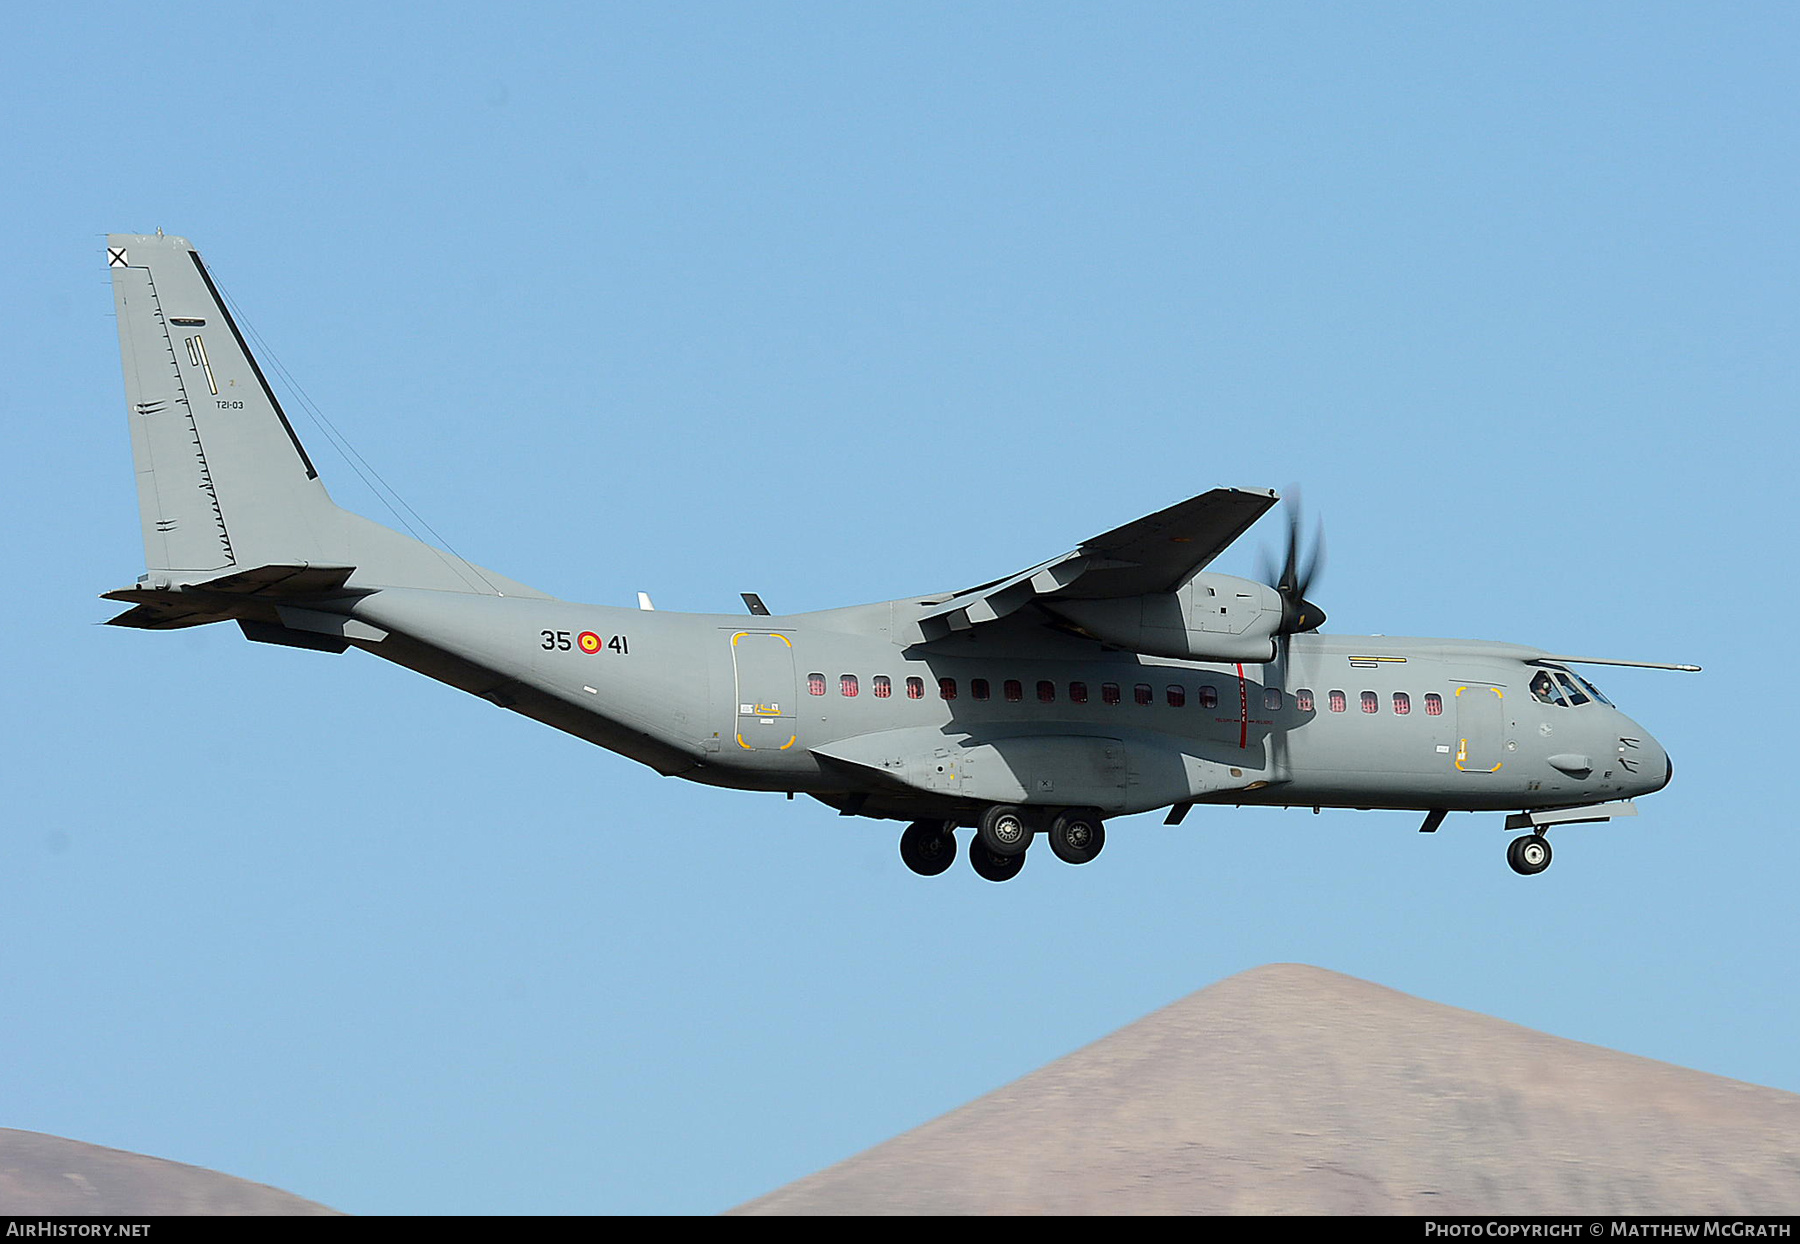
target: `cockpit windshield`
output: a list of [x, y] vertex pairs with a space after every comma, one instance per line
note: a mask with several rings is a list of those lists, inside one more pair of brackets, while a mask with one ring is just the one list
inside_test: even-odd
[[1560, 707], [1577, 707], [1595, 701], [1610, 705], [1609, 701], [1587, 680], [1559, 667], [1545, 667], [1538, 670], [1530, 681], [1530, 693], [1539, 702]]
[[1595, 700], [1612, 708], [1613, 704], [1591, 681], [1579, 675], [1575, 675], [1578, 681], [1592, 696]]
[[1576, 687], [1571, 675], [1558, 672], [1557, 679], [1567, 695], [1569, 705], [1576, 706], [1590, 702], [1590, 698]]

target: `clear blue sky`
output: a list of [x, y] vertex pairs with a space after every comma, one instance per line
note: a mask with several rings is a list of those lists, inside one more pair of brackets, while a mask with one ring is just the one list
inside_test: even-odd
[[[1569, 1037], [1798, 1091], [1792, 651], [1800, 20], [1791, 5], [910, 5], [102, 6], [21, 8], [0, 47], [8, 297], [4, 368], [6, 815], [0, 841], [0, 1122], [214, 1167], [358, 1212], [718, 1211], [878, 1142], [1229, 974], [1269, 961], [1306, 961]], [[1199, 810], [1176, 830], [1152, 816], [1115, 822], [1105, 858], [1082, 870], [1036, 859], [1013, 884], [906, 873], [892, 826], [677, 782], [374, 660], [246, 645], [233, 627], [150, 635], [97, 626], [142, 562], [102, 234], [161, 229], [189, 236], [304, 390], [449, 541], [475, 560], [570, 599], [727, 611], [750, 589], [784, 612], [963, 586], [1005, 574], [1212, 485], [1303, 486], [1330, 528], [1331, 564], [1315, 595], [1339, 631], [1481, 637], [1708, 667], [1702, 676], [1601, 670], [1600, 684], [1670, 748], [1677, 778], [1631, 822], [1564, 830], [1551, 872], [1528, 882], [1506, 870], [1499, 816], [1457, 816], [1430, 838], [1405, 814]], [[341, 503], [384, 514], [306, 418], [298, 425]], [[1250, 573], [1260, 531], [1219, 566]]]

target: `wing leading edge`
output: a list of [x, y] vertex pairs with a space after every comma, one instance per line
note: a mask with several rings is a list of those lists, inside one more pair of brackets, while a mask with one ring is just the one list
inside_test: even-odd
[[1233, 543], [1280, 499], [1272, 490], [1217, 488], [1086, 540], [1074, 550], [1003, 579], [969, 589], [942, 602], [922, 619], [929, 635], [964, 630], [1005, 616], [1038, 598], [1055, 597], [1065, 600], [1097, 600], [1134, 597], [1177, 590]]

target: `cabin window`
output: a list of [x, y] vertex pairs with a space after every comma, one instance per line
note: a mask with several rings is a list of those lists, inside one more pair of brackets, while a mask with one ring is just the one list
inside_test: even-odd
[[1216, 687], [1209, 685], [1203, 685], [1198, 688], [1198, 705], [1204, 709], [1215, 709], [1218, 705], [1218, 693]]
[[1084, 704], [1088, 702], [1089, 692], [1087, 683], [1079, 681], [1070, 682], [1068, 692], [1070, 701], [1077, 704]]
[[1270, 687], [1264, 689], [1263, 701], [1265, 710], [1272, 711], [1280, 711], [1282, 707], [1283, 695], [1279, 688]]
[[1411, 710], [1411, 702], [1409, 694], [1404, 692], [1394, 692], [1393, 697], [1393, 710], [1396, 715], [1408, 715]]
[[956, 699], [958, 694], [957, 683], [954, 678], [943, 677], [938, 680], [939, 691], [941, 699], [948, 701]]
[[1442, 697], [1436, 693], [1427, 693], [1425, 697], [1425, 711], [1427, 715], [1434, 716], [1442, 715], [1443, 705]]
[[1039, 680], [1036, 687], [1038, 701], [1045, 703], [1054, 703], [1056, 699], [1056, 691], [1054, 682], [1047, 680]]
[[1333, 689], [1328, 694], [1328, 705], [1331, 712], [1338, 713], [1346, 711], [1347, 699], [1344, 691]]
[[1311, 689], [1298, 689], [1295, 694], [1296, 707], [1298, 711], [1308, 713], [1313, 712], [1315, 707], [1314, 694]]
[[891, 679], [886, 676], [875, 676], [872, 681], [872, 693], [877, 698], [890, 698], [892, 693], [892, 686]]
[[823, 696], [826, 692], [826, 679], [822, 673], [810, 673], [807, 678], [808, 693], [813, 696]]
[[1109, 682], [1102, 685], [1102, 698], [1105, 705], [1117, 705], [1121, 703], [1121, 690], [1118, 684]]
[[924, 685], [922, 679], [918, 677], [907, 677], [905, 682], [907, 698], [917, 700], [924, 698]]
[[1374, 691], [1365, 691], [1361, 693], [1360, 700], [1361, 711], [1368, 714], [1373, 714], [1379, 711], [1380, 703], [1379, 696]]
[[991, 693], [989, 680], [981, 678], [971, 679], [970, 688], [972, 698], [978, 701], [989, 701]]
[[1015, 679], [1008, 679], [1003, 684], [1003, 691], [1004, 699], [1008, 702], [1018, 702], [1022, 700], [1022, 685], [1020, 681]]
[[1134, 688], [1134, 702], [1140, 706], [1148, 706], [1154, 703], [1154, 695], [1152, 686], [1148, 684], [1136, 684]]
[[855, 697], [859, 692], [859, 686], [858, 677], [853, 674], [842, 674], [840, 678], [840, 694], [846, 697]]
[[1168, 685], [1166, 689], [1166, 702], [1169, 707], [1176, 708], [1185, 707], [1186, 695], [1184, 687], [1177, 685]]

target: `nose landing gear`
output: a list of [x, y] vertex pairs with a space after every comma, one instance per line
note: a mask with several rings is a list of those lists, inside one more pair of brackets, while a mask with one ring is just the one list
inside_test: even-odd
[[1540, 832], [1533, 832], [1514, 839], [1507, 848], [1507, 861], [1511, 868], [1520, 875], [1531, 876], [1542, 872], [1549, 867], [1552, 857], [1551, 847], [1546, 837]]

